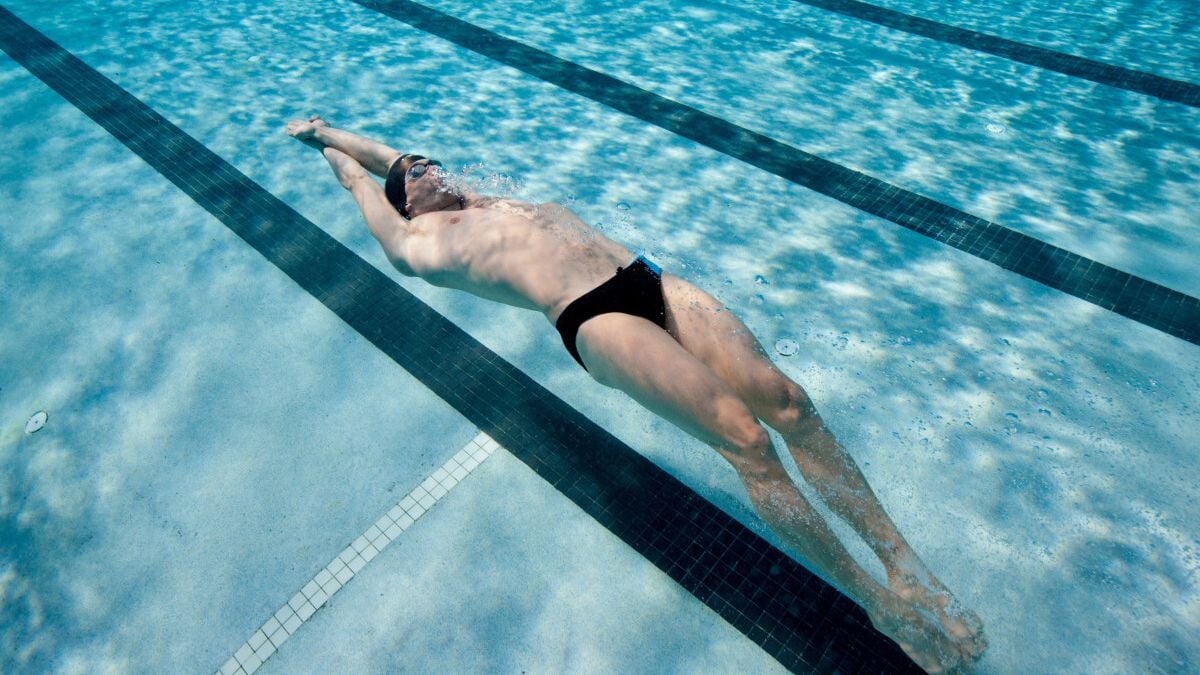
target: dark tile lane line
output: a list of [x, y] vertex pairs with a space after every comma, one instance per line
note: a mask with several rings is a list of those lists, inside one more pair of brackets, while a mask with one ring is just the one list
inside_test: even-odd
[[854, 603], [740, 523], [570, 407], [411, 294], [133, 96], [0, 6], [0, 48], [129, 148], [372, 343], [477, 426], [499, 442], [572, 501], [791, 670], [802, 672], [920, 672], [891, 641], [874, 631], [864, 612]]
[[801, 150], [696, 109], [523, 44], [409, 0], [353, 0], [359, 4], [550, 83], [762, 169], [773, 174], [1063, 292], [1192, 343], [1200, 344], [1200, 299], [1106, 265]]
[[1200, 85], [1076, 56], [942, 23], [855, 0], [793, 0], [797, 2], [908, 33], [1005, 58], [1048, 70], [1109, 86], [1195, 107], [1200, 107]]

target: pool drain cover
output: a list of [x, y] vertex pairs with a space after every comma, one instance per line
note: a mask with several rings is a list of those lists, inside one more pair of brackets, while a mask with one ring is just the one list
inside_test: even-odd
[[790, 356], [796, 354], [798, 351], [799, 345], [795, 340], [786, 338], [778, 340], [775, 344], [775, 349], [778, 354], [785, 356]]
[[31, 434], [43, 428], [45, 425], [48, 418], [47, 414], [43, 411], [39, 411], [32, 416], [28, 421], [25, 428], [25, 434]]

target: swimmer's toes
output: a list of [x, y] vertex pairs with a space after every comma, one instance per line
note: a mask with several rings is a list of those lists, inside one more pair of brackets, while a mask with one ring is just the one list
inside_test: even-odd
[[967, 608], [949, 593], [938, 593], [933, 595], [932, 606], [927, 607], [936, 614], [946, 631], [955, 638], [961, 640], [974, 640], [982, 637], [983, 624], [979, 616]]
[[988, 642], [981, 628], [973, 637], [965, 642], [964, 655], [972, 662], [980, 660], [989, 647]]
[[876, 627], [893, 639], [918, 666], [930, 673], [939, 673], [957, 670], [962, 667], [964, 657], [961, 644], [948, 633], [942, 629], [938, 620], [919, 611], [909, 611], [900, 614], [882, 618]]
[[977, 614], [957, 603], [954, 603], [952, 613], [948, 611], [948, 618], [952, 620], [953, 626], [949, 628], [951, 634], [963, 640], [980, 645], [979, 652], [986, 650], [987, 644], [984, 635], [982, 620]]
[[988, 644], [981, 626], [969, 635], [964, 637], [954, 637], [957, 647], [962, 659], [963, 664], [967, 666], [973, 665], [981, 659], [988, 648]]

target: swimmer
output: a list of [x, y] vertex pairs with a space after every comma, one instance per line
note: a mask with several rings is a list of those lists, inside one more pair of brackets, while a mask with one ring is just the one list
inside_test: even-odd
[[[532, 204], [478, 194], [455, 181], [438, 162], [416, 154], [403, 154], [383, 144], [331, 126], [320, 117], [289, 122], [286, 133], [320, 150], [343, 187], [350, 191], [388, 259], [401, 274], [543, 314], [556, 327], [570, 356], [598, 382], [619, 390], [713, 448], [734, 467], [758, 513], [781, 538], [866, 610], [876, 628], [897, 642], [917, 664], [931, 673], [971, 667], [987, 648], [979, 617], [961, 605], [920, 559], [883, 508], [852, 457], [829, 431], [805, 391], [776, 367], [746, 325], [709, 294], [591, 228], [566, 207], [556, 204]], [[830, 509], [852, 526], [880, 559], [888, 577], [885, 587], [857, 563], [787, 474], [764, 424], [779, 432], [804, 477]], [[370, 174], [384, 178], [383, 187]]]

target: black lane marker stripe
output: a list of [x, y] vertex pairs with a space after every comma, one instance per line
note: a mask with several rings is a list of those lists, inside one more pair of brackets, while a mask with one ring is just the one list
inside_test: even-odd
[[1097, 61], [941, 23], [855, 0], [793, 0], [798, 2], [904, 32], [987, 53], [1059, 73], [1150, 96], [1195, 107], [1200, 107], [1200, 85]]
[[567, 90], [741, 160], [790, 181], [887, 220], [1033, 280], [1192, 343], [1200, 344], [1200, 299], [1103, 264], [798, 149], [690, 107], [504, 37], [408, 0], [353, 0], [359, 4]]
[[0, 6], [0, 48], [128, 147], [472, 423], [498, 441], [572, 501], [791, 670], [810, 672], [920, 672], [894, 644], [873, 629], [863, 610], [793, 560], [537, 384], [133, 96]]

